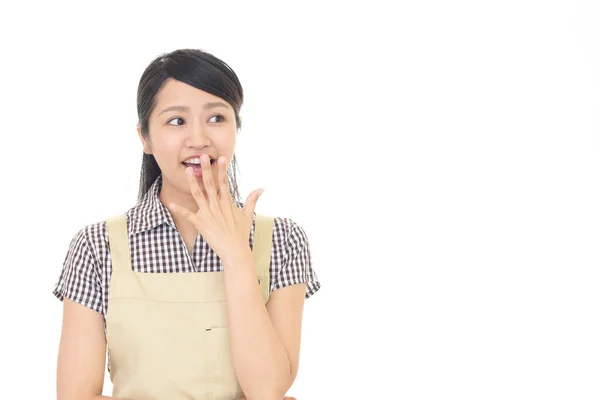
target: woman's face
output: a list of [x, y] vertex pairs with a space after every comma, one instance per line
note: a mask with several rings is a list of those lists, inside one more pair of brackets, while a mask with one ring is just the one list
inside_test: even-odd
[[[225, 100], [174, 79], [168, 79], [156, 96], [155, 105], [149, 120], [149, 138], [143, 138], [138, 124], [138, 131], [146, 153], [153, 154], [162, 172], [164, 189], [171, 186], [175, 189], [189, 194], [190, 190], [185, 173], [186, 166], [183, 162], [193, 156], [198, 157], [202, 154], [207, 154], [215, 161], [212, 165], [213, 176], [217, 178], [218, 171], [216, 160], [222, 156], [226, 157], [228, 167], [234, 154], [237, 130], [234, 110]], [[198, 177], [198, 183], [203, 187], [202, 178]]]

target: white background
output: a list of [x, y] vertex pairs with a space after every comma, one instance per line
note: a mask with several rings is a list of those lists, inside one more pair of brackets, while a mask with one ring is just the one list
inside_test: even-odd
[[55, 369], [61, 323], [61, 304], [51, 293], [73, 235], [85, 225], [128, 210], [136, 201], [142, 148], [135, 132], [137, 82], [146, 65], [158, 54], [187, 46], [207, 50], [227, 62], [239, 76], [246, 92], [238, 148], [243, 198], [258, 186], [266, 188], [256, 211], [290, 217], [303, 227], [309, 236], [314, 266], [324, 287], [306, 303], [300, 374], [289, 393], [300, 399], [598, 399], [600, 395], [599, 256], [600, 230], [600, 9], [598, 1], [448, 1], [276, 3], [210, 1], [143, 3], [116, 2], [93, 6], [86, 2], [3, 5], [0, 14], [2, 48], [0, 66], [2, 197], [0, 301], [2, 344], [0, 398], [55, 399]]

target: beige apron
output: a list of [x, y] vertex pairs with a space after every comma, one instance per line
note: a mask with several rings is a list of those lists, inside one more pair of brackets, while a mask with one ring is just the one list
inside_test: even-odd
[[[131, 266], [126, 216], [116, 216], [107, 221], [112, 268], [108, 309], [106, 318], [107, 344], [110, 360], [110, 377], [113, 384], [113, 396], [120, 400], [219, 400], [240, 399], [243, 395], [234, 372], [230, 352], [227, 322], [224, 283], [224, 272], [160, 273], [148, 273], [134, 272]], [[254, 239], [252, 252], [257, 272], [257, 280], [265, 305], [269, 298], [269, 268], [272, 242], [273, 218], [256, 214]]]

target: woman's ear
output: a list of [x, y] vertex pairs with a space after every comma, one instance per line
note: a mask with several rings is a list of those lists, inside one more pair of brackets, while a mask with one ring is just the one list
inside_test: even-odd
[[149, 137], [148, 140], [145, 138], [144, 138], [141, 131], [141, 127], [139, 123], [136, 126], [138, 134], [143, 146], [143, 149], [144, 153], [148, 154], [152, 154], [151, 145], [150, 147], [149, 141]]

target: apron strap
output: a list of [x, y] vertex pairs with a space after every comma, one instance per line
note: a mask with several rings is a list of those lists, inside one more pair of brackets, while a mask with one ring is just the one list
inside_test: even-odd
[[274, 218], [256, 213], [255, 224], [255, 228], [252, 251], [262, 296], [265, 303], [268, 301], [270, 293], [270, 271], [272, 244], [272, 240], [274, 223]]
[[131, 272], [132, 270], [127, 227], [126, 215], [119, 215], [109, 218], [106, 222], [109, 240], [109, 246], [112, 262], [113, 271]]

